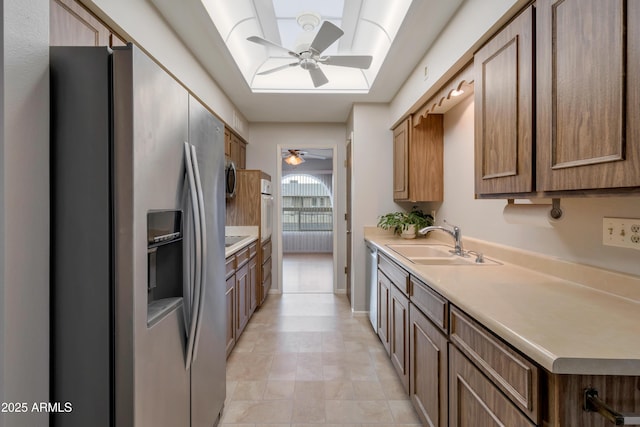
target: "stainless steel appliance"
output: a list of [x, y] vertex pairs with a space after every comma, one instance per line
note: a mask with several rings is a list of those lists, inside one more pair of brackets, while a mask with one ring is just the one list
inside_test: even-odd
[[368, 301], [370, 322], [375, 332], [377, 333], [377, 307], [378, 303], [377, 284], [377, 248], [374, 246], [367, 243], [366, 272], [366, 300]]
[[225, 193], [227, 199], [231, 199], [235, 197], [237, 186], [237, 173], [235, 163], [228, 157], [225, 162]]
[[51, 414], [51, 426], [211, 427], [218, 423], [225, 397], [224, 164], [223, 125], [179, 84], [137, 48], [51, 47], [52, 267], [51, 401], [71, 402], [72, 412]]
[[261, 241], [263, 242], [270, 238], [272, 234], [273, 212], [273, 199], [271, 187], [271, 181], [263, 178], [260, 180], [261, 194], [261, 220], [260, 224], [261, 228]]

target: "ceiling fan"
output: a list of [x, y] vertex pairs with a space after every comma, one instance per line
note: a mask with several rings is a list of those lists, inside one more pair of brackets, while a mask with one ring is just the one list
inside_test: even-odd
[[282, 156], [284, 161], [289, 164], [295, 166], [305, 162], [304, 156], [312, 159], [316, 159], [323, 160], [327, 159], [327, 157], [309, 153], [298, 149], [286, 149], [282, 151]]
[[[328, 21], [324, 21], [310, 44], [304, 43], [296, 47], [297, 52], [291, 50], [272, 42], [257, 36], [248, 37], [247, 40], [264, 46], [278, 49], [286, 52], [291, 56], [297, 59], [297, 61], [264, 71], [256, 74], [261, 75], [270, 74], [291, 67], [299, 66], [303, 69], [308, 71], [313, 82], [314, 87], [316, 88], [328, 83], [328, 79], [320, 67], [320, 65], [329, 65], [363, 69], [368, 69], [372, 61], [372, 56], [360, 55], [351, 55], [321, 56], [324, 51], [344, 34], [343, 30], [338, 27], [334, 24]], [[313, 29], [316, 25], [302, 25], [305, 30]]]

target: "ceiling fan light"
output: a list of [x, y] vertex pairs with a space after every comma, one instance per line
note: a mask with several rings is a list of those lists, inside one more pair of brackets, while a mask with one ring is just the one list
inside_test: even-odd
[[306, 161], [301, 157], [297, 155], [292, 154], [290, 155], [284, 159], [285, 163], [290, 164], [288, 165], [296, 166]]

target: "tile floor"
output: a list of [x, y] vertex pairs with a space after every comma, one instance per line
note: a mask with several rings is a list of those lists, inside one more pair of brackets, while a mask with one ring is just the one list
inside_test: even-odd
[[333, 253], [288, 253], [283, 255], [283, 293], [333, 293]]
[[256, 311], [227, 362], [227, 397], [221, 427], [377, 427], [420, 426], [419, 420], [400, 382], [382, 345], [374, 333], [366, 315], [352, 315], [345, 295], [292, 293], [281, 295], [270, 295], [263, 307]]

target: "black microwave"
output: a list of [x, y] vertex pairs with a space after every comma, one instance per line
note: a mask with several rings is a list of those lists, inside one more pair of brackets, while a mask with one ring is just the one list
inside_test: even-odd
[[226, 198], [230, 199], [234, 197], [236, 193], [237, 180], [236, 173], [236, 167], [234, 163], [231, 159], [227, 158], [225, 163], [225, 188]]

